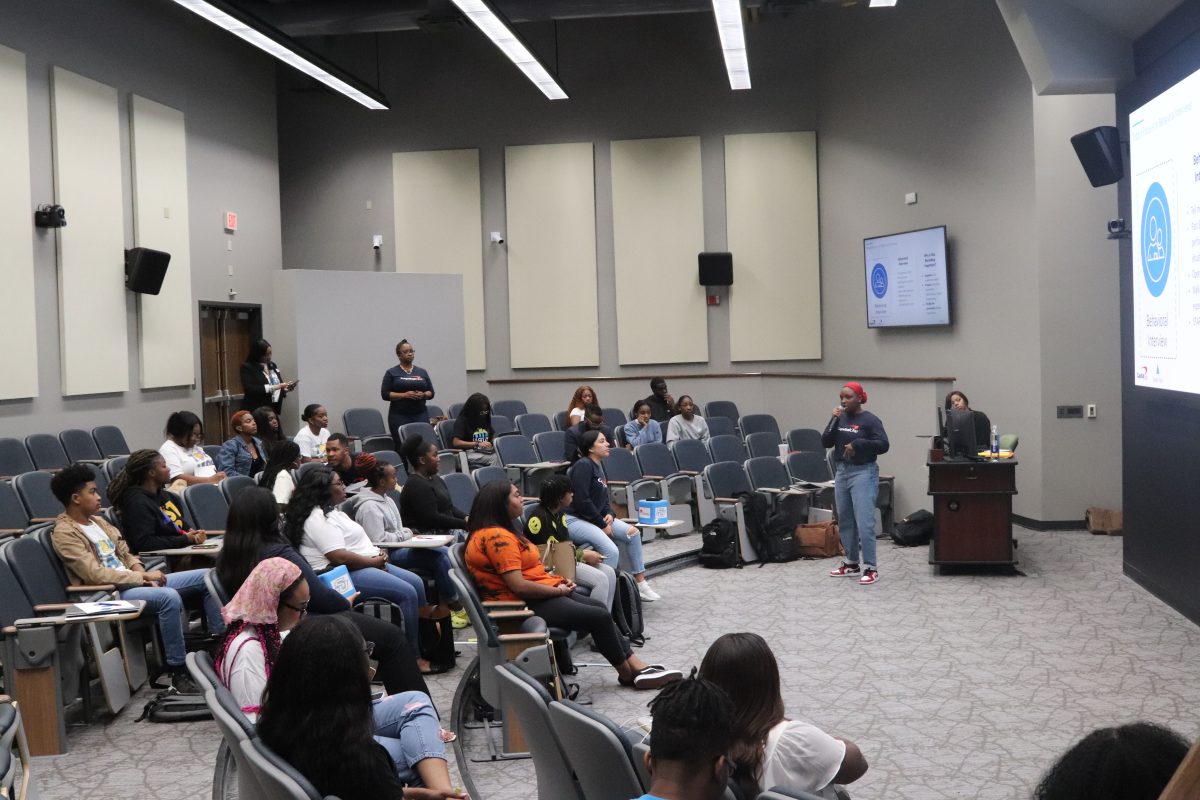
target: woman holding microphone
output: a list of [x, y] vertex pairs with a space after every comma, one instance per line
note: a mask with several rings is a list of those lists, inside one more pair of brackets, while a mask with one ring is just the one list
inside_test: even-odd
[[[882, 423], [875, 415], [862, 409], [867, 400], [867, 394], [860, 383], [848, 382], [840, 390], [840, 404], [832, 411], [832, 417], [822, 434], [822, 445], [833, 450], [835, 469], [835, 497], [840, 535], [846, 560], [830, 572], [831, 577], [859, 576], [860, 585], [868, 585], [878, 581], [874, 516], [877, 497], [879, 471], [876, 456], [888, 451], [890, 445]], [[859, 558], [860, 548], [862, 552], [861, 569]]]

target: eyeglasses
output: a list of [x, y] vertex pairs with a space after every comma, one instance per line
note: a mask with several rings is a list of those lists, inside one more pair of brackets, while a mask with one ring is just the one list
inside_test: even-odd
[[297, 606], [286, 602], [280, 602], [283, 606], [297, 612], [302, 616], [306, 614], [309, 605], [309, 601], [306, 601]]
[[375, 647], [375, 643], [371, 641], [365, 641], [364, 644], [363, 651], [369, 659], [373, 653]]

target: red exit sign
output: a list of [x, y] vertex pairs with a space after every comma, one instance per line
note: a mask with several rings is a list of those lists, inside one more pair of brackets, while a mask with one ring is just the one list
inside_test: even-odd
[[238, 220], [236, 212], [226, 211], [224, 214], [224, 229], [231, 232], [236, 231], [238, 226]]

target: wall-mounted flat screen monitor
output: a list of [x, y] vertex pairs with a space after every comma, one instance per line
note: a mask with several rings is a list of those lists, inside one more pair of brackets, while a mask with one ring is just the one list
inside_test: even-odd
[[950, 325], [950, 295], [948, 285], [946, 226], [939, 226], [925, 229], [864, 239], [865, 291], [868, 328], [931, 326]]
[[1200, 272], [1197, 268], [1200, 246], [1195, 231], [1200, 229], [1200, 200], [1197, 195], [1200, 155], [1195, 133], [1200, 126], [1200, 72], [1195, 72], [1130, 114], [1130, 167], [1132, 255], [1132, 292], [1133, 380], [1135, 386], [1200, 394]]

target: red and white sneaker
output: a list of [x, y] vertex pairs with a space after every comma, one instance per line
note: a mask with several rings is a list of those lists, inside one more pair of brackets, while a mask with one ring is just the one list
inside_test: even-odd
[[830, 571], [830, 577], [848, 577], [860, 574], [860, 565], [842, 562], [840, 566]]
[[868, 568], [863, 571], [863, 573], [859, 579], [859, 585], [867, 585], [875, 583], [879, 580], [879, 575], [877, 570], [873, 568]]

